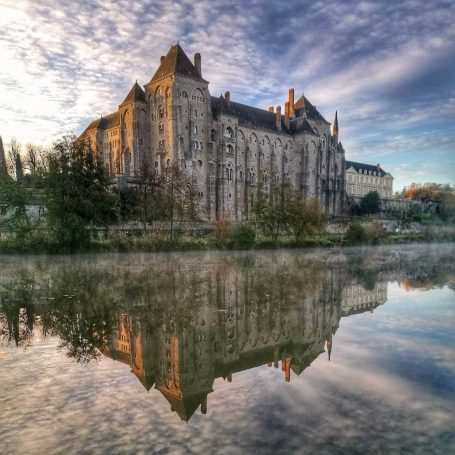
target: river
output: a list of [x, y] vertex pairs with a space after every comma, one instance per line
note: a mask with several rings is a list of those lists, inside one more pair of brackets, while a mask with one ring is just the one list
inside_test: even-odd
[[454, 453], [455, 363], [455, 244], [352, 248], [339, 250], [295, 250], [162, 254], [127, 254], [59, 256], [0, 256], [0, 454], [33, 454], [242, 453]]

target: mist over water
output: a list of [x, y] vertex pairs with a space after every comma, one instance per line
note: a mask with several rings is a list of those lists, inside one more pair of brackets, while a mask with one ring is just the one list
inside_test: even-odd
[[455, 408], [455, 244], [322, 250], [167, 254], [131, 254], [40, 257], [0, 257], [0, 454], [76, 453], [336, 453], [450, 453], [455, 447], [453, 412]]

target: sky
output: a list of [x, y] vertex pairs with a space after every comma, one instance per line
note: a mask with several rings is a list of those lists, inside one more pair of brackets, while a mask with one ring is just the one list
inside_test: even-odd
[[346, 159], [380, 165], [395, 177], [394, 187], [397, 191], [412, 182], [455, 183], [455, 2], [448, 0], [307, 1], [233, 0], [127, 1], [89, 0], [77, 2], [58, 0], [0, 0], [0, 133], [6, 145], [15, 136], [21, 143], [32, 142], [46, 146], [65, 133], [79, 134], [91, 120], [115, 111], [136, 79], [142, 86], [151, 80], [160, 59], [177, 40], [191, 59], [195, 52], [201, 52], [203, 77], [208, 80], [211, 94], [217, 96], [229, 89], [232, 100], [266, 109], [271, 105], [284, 105], [289, 88], [294, 87], [297, 98], [303, 93], [331, 123], [338, 110], [340, 139], [346, 149]]

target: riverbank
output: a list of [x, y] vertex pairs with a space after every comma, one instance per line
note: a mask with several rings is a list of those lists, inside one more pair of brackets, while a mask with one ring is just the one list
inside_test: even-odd
[[267, 238], [253, 231], [236, 233], [232, 231], [221, 236], [218, 232], [183, 234], [174, 233], [172, 240], [168, 233], [152, 231], [134, 235], [113, 230], [101, 238], [95, 236], [87, 243], [76, 248], [68, 249], [44, 236], [34, 236], [30, 238], [19, 239], [5, 237], [0, 239], [0, 254], [55, 254], [79, 252], [159, 252], [252, 249], [306, 248], [317, 247], [337, 247], [363, 245], [386, 245], [412, 243], [433, 242], [438, 243], [455, 241], [455, 229], [451, 230], [440, 231], [427, 227], [417, 232], [387, 232], [376, 227], [372, 229], [366, 229], [360, 224], [352, 224], [346, 231], [316, 233], [309, 235], [302, 239], [298, 239], [288, 236], [280, 236], [275, 239]]

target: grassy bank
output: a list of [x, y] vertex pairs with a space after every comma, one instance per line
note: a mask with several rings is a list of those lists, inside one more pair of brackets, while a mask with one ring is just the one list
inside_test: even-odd
[[122, 235], [115, 231], [110, 233], [104, 239], [93, 239], [77, 248], [69, 249], [51, 240], [45, 236], [35, 236], [19, 239], [12, 236], [0, 238], [0, 254], [55, 254], [79, 252], [155, 252], [254, 249], [294, 248], [392, 244], [397, 244], [419, 242], [440, 242], [455, 241], [455, 231], [447, 233], [443, 235], [427, 227], [418, 233], [387, 233], [383, 231], [368, 230], [362, 227], [356, 226], [351, 232], [343, 233], [315, 233], [298, 240], [292, 237], [282, 235], [275, 239], [271, 239], [256, 233], [250, 227], [242, 232], [229, 232], [221, 235], [216, 231], [201, 235], [189, 235], [181, 234], [171, 239], [168, 233], [151, 231], [140, 235]]

